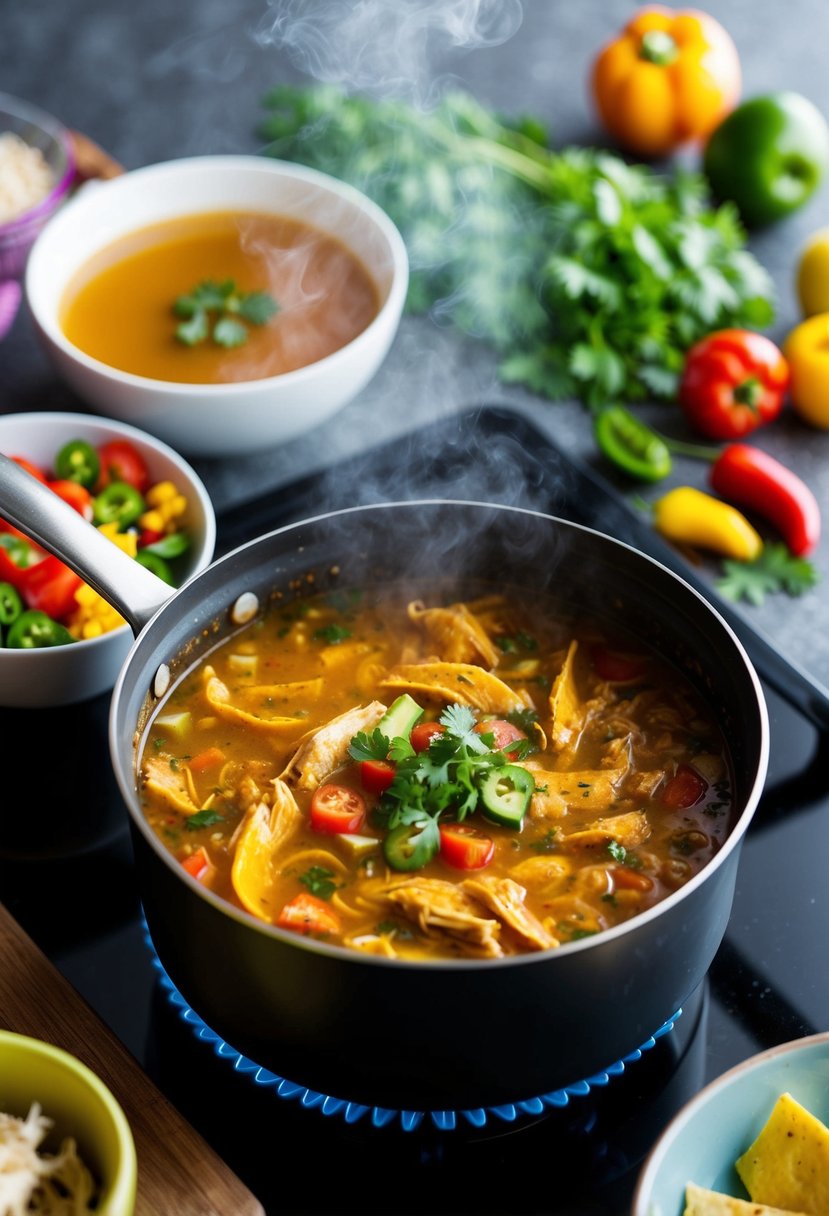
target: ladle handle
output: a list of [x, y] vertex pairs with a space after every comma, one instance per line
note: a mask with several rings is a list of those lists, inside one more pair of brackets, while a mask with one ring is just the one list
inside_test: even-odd
[[136, 636], [159, 608], [174, 594], [174, 589], [124, 552], [51, 490], [9, 458], [0, 453], [0, 516], [13, 524], [72, 569], [110, 603], [127, 620]]

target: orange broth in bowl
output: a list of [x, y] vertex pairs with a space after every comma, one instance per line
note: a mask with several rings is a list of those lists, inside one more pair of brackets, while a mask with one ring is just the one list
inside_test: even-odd
[[[66, 338], [85, 354], [119, 370], [160, 381], [200, 384], [231, 383], [272, 377], [309, 365], [341, 349], [367, 328], [379, 311], [378, 288], [358, 257], [338, 239], [313, 226], [285, 216], [264, 213], [218, 211], [166, 220], [128, 234], [94, 255], [68, 285], [61, 304], [60, 323]], [[229, 349], [208, 339], [189, 346], [176, 337], [175, 301], [205, 282], [233, 283], [239, 293], [266, 292], [275, 300], [279, 310], [263, 324], [249, 325], [243, 343]]]
[[728, 752], [714, 716], [688, 682], [666, 661], [630, 638], [610, 637], [600, 623], [565, 616], [549, 596], [511, 595], [472, 584], [440, 598], [420, 587], [396, 585], [274, 602], [257, 619], [217, 645], [173, 688], [148, 725], [140, 758], [140, 792], [149, 824], [191, 877], [260, 920], [357, 950], [399, 959], [492, 958], [550, 949], [608, 930], [656, 904], [693, 878], [719, 850], [732, 824], [732, 784]]

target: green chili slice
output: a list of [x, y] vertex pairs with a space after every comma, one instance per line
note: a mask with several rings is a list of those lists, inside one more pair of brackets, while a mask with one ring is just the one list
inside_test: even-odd
[[95, 520], [102, 524], [116, 523], [121, 531], [138, 520], [145, 510], [144, 499], [137, 489], [125, 482], [116, 481], [109, 484], [93, 501], [93, 511]]
[[46, 613], [35, 610], [28, 610], [21, 613], [10, 627], [6, 642], [8, 648], [28, 649], [49, 647], [71, 643], [76, 641], [65, 627], [52, 619]]
[[139, 563], [165, 582], [171, 586], [175, 586], [175, 581], [168, 563], [157, 553], [151, 552], [147, 547], [138, 551], [135, 558]]
[[11, 625], [23, 611], [23, 604], [17, 589], [8, 582], [0, 582], [0, 624]]
[[594, 432], [599, 447], [608, 459], [629, 475], [640, 480], [651, 482], [662, 480], [671, 472], [672, 458], [666, 442], [650, 428], [621, 405], [611, 405], [600, 410], [594, 418]]
[[383, 841], [383, 852], [388, 865], [398, 871], [412, 871], [422, 868], [435, 856], [439, 848], [440, 840], [436, 822], [430, 821], [426, 823], [402, 824], [393, 829]]
[[55, 471], [58, 478], [76, 482], [91, 490], [96, 484], [100, 471], [100, 460], [96, 449], [89, 443], [83, 440], [77, 439], [68, 442], [60, 449], [55, 459]]

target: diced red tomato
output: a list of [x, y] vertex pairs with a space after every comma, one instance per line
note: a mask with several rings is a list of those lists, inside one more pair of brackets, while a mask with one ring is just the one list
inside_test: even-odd
[[137, 545], [139, 549], [156, 543], [163, 538], [165, 533], [151, 529], [144, 529], [138, 534]]
[[82, 582], [79, 576], [52, 555], [48, 555], [34, 565], [18, 571], [16, 586], [28, 608], [41, 611], [58, 621], [69, 615], [75, 608], [75, 594]]
[[685, 764], [680, 764], [675, 773], [667, 782], [662, 790], [661, 799], [663, 804], [673, 809], [681, 809], [689, 807], [697, 803], [705, 794], [708, 788], [708, 783], [692, 766]]
[[639, 679], [643, 676], [646, 668], [646, 659], [640, 655], [611, 649], [605, 646], [596, 644], [591, 649], [591, 655], [594, 667], [601, 679], [613, 682], [627, 682]]
[[412, 728], [410, 735], [410, 743], [415, 752], [419, 753], [427, 749], [433, 738], [437, 735], [445, 733], [446, 727], [437, 722], [420, 722]]
[[305, 935], [339, 933], [341, 926], [339, 917], [325, 902], [307, 893], [301, 893], [283, 907], [276, 922], [280, 928], [288, 929]]
[[114, 481], [126, 482], [143, 494], [150, 485], [149, 471], [143, 458], [137, 449], [126, 440], [113, 440], [100, 446], [98, 451], [101, 467], [96, 489], [102, 489]]
[[41, 469], [28, 459], [18, 456], [12, 456], [9, 458], [42, 483], [46, 483], [47, 479], [46, 475]]
[[507, 720], [492, 719], [479, 722], [474, 729], [476, 733], [483, 735], [493, 734], [494, 738], [494, 750], [503, 750], [509, 759], [517, 758], [518, 752], [514, 749], [510, 749], [509, 745], [527, 739], [525, 732]]
[[200, 847], [181, 862], [182, 866], [186, 871], [189, 874], [198, 881], [203, 881], [209, 873], [211, 868], [210, 860], [205, 847]]
[[64, 501], [74, 508], [80, 514], [89, 521], [93, 519], [92, 497], [89, 491], [78, 482], [64, 479], [57, 479], [46, 482], [48, 486]]
[[488, 865], [494, 855], [495, 845], [493, 840], [476, 829], [464, 823], [440, 825], [440, 856], [448, 864], [456, 868], [466, 870], [479, 869]]
[[394, 779], [395, 773], [395, 766], [388, 761], [369, 759], [361, 762], [359, 767], [361, 783], [368, 792], [379, 796], [388, 789]]
[[333, 833], [357, 833], [364, 823], [367, 810], [366, 801], [358, 791], [346, 786], [334, 783], [327, 783], [317, 788], [311, 800], [310, 817], [312, 827], [315, 831]]

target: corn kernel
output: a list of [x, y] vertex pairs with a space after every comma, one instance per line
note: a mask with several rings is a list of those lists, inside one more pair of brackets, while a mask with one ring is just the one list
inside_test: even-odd
[[171, 481], [164, 481], [155, 484], [148, 489], [144, 497], [146, 502], [152, 507], [156, 507], [163, 503], [176, 497], [178, 493], [177, 488]]
[[159, 510], [152, 510], [140, 516], [138, 522], [141, 528], [159, 533], [164, 531], [164, 518]]

